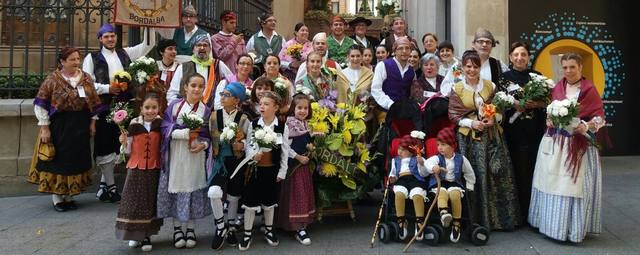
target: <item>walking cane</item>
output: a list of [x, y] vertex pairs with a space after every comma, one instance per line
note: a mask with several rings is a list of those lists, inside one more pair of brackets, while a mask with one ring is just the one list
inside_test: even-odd
[[380, 207], [377, 220], [375, 226], [374, 231], [370, 242], [370, 246], [372, 249], [375, 241], [376, 234], [377, 234], [381, 219], [384, 206], [387, 201], [386, 199], [388, 194], [389, 186], [390, 182], [389, 181], [390, 178], [387, 178], [386, 186], [385, 187], [385, 191], [383, 197], [382, 203]]
[[[418, 233], [418, 234], [413, 236], [413, 237], [408, 244], [404, 247], [403, 252], [406, 252], [415, 240], [417, 236], [421, 235], [427, 225], [428, 220], [433, 209], [438, 200], [439, 195], [440, 191], [441, 185], [439, 174], [434, 174], [436, 181], [437, 184], [436, 195], [426, 215], [425, 220]], [[443, 170], [442, 166], [441, 168], [441, 172]]]

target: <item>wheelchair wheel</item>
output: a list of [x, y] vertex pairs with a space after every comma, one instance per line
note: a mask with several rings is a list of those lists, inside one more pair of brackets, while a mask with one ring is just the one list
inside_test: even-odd
[[425, 227], [424, 232], [424, 236], [423, 241], [428, 245], [433, 246], [437, 246], [439, 242], [440, 238], [440, 235], [438, 231], [433, 225], [430, 225]]
[[391, 240], [391, 236], [393, 235], [389, 226], [385, 223], [380, 223], [378, 231], [378, 239], [383, 243], [387, 243]]
[[482, 246], [486, 244], [487, 243], [489, 239], [490, 233], [488, 229], [482, 226], [476, 225], [474, 225], [471, 234], [471, 241], [474, 245], [478, 246]]
[[401, 231], [398, 223], [396, 222], [390, 222], [389, 225], [391, 232], [391, 240], [398, 242], [402, 241], [399, 236], [400, 232]]
[[447, 238], [447, 236], [445, 230], [442, 226], [438, 224], [433, 224], [435, 225], [431, 225], [435, 228], [439, 235], [439, 242], [442, 243], [446, 242]]

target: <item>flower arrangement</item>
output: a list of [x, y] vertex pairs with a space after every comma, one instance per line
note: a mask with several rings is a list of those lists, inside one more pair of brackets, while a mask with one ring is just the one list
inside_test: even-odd
[[274, 89], [275, 91], [281, 98], [286, 100], [288, 97], [289, 92], [287, 87], [286, 80], [281, 77], [279, 77], [274, 80]]
[[315, 98], [313, 97], [311, 89], [308, 88], [301, 85], [296, 85], [296, 92], [298, 93], [302, 93], [310, 97], [311, 100], [315, 100]]
[[455, 83], [457, 83], [463, 80], [464, 79], [464, 75], [461, 69], [458, 65], [454, 65], [451, 71], [453, 76], [454, 82]]
[[270, 129], [258, 128], [253, 131], [252, 136], [252, 140], [251, 138], [253, 148], [259, 151], [266, 152], [270, 151], [276, 144], [277, 138], [277, 134]]
[[128, 67], [128, 71], [133, 79], [135, 85], [139, 86], [147, 84], [147, 82], [153, 79], [158, 71], [157, 65], [154, 59], [142, 56], [142, 57], [133, 61]]
[[523, 106], [528, 101], [540, 101], [549, 102], [551, 93], [551, 90], [555, 87], [555, 83], [550, 79], [544, 76], [533, 73], [530, 73], [531, 80], [524, 86], [523, 91], [523, 97], [520, 101], [520, 105]]
[[497, 91], [492, 101], [492, 104], [495, 105], [498, 111], [503, 112], [508, 109], [512, 108], [516, 100], [513, 96], [501, 91], [498, 92]]
[[198, 137], [200, 129], [204, 123], [204, 120], [198, 114], [194, 113], [185, 113], [180, 116], [180, 118], [183, 123], [183, 125], [189, 129], [189, 140], [188, 144], [190, 148], [191, 147], [194, 140]]
[[111, 85], [115, 87], [118, 87], [120, 90], [125, 91], [128, 89], [128, 85], [131, 81], [132, 80], [131, 75], [126, 71], [122, 70], [117, 72], [114, 75], [114, 81]]
[[496, 113], [496, 106], [492, 104], [485, 104], [482, 108], [482, 113], [483, 119], [481, 120], [485, 123], [489, 123], [488, 122], [495, 117]]
[[296, 44], [293, 44], [286, 49], [286, 54], [299, 61], [303, 60], [302, 59], [302, 53], [303, 45], [298, 43], [294, 43]]
[[[128, 124], [132, 118], [133, 114], [133, 110], [130, 106], [128, 102], [114, 102], [111, 107], [111, 111], [107, 117], [107, 123], [113, 123], [117, 125], [121, 133], [125, 133], [126, 132], [125, 128]], [[125, 151], [124, 146], [121, 146], [119, 156], [116, 163], [118, 164], [126, 161], [124, 150]]]
[[426, 135], [424, 132], [416, 130], [412, 131], [411, 130], [410, 136], [413, 138], [421, 140], [425, 140], [423, 139], [427, 136]]
[[133, 115], [133, 110], [129, 104], [129, 102], [114, 102], [111, 107], [111, 111], [107, 117], [107, 122], [116, 124], [120, 128], [121, 133], [125, 133], [125, 127], [127, 126]]
[[579, 112], [579, 103], [575, 100], [566, 99], [562, 100], [555, 100], [550, 103], [547, 107], [547, 114], [549, 118], [552, 122], [555, 127], [566, 129], [568, 128], [571, 129], [575, 128], [579, 124], [579, 120], [580, 119], [576, 118]]
[[[315, 101], [311, 106], [313, 113], [312, 117], [309, 121], [309, 126], [313, 134], [324, 134], [313, 138], [316, 151], [324, 151], [346, 159], [355, 161], [355, 167], [364, 173], [368, 172], [365, 166], [369, 159], [369, 153], [366, 145], [360, 139], [365, 132], [366, 126], [364, 121], [365, 113], [363, 104], [357, 105], [348, 105], [344, 103], [336, 104], [336, 112], [331, 112], [329, 108]], [[356, 183], [353, 179], [355, 174], [348, 166], [343, 165], [337, 166], [334, 164], [321, 159], [319, 165], [319, 172], [322, 176], [329, 177], [338, 176], [346, 187], [356, 190]]]
[[237, 124], [234, 122], [232, 122], [224, 126], [222, 133], [220, 134], [220, 138], [224, 143], [231, 144], [232, 142], [240, 140], [244, 138], [244, 134], [243, 134], [242, 130], [239, 129]]
[[376, 8], [378, 11], [379, 15], [384, 17], [384, 16], [397, 13], [400, 7], [396, 0], [380, 0], [377, 5]]

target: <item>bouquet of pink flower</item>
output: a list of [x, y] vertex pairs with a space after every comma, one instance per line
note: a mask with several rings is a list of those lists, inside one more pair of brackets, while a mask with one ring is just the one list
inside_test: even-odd
[[125, 128], [128, 124], [132, 117], [133, 113], [133, 109], [130, 107], [129, 102], [119, 102], [112, 104], [111, 111], [107, 118], [107, 123], [115, 123], [120, 129], [121, 133], [125, 133]]

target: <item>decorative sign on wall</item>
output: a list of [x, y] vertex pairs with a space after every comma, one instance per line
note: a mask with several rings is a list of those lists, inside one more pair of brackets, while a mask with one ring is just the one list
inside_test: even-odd
[[580, 0], [552, 1], [529, 0], [518, 1], [518, 5], [510, 5], [509, 14], [509, 28], [510, 42], [525, 41], [531, 45], [531, 67], [556, 81], [562, 78], [560, 59], [563, 53], [572, 52], [580, 54], [583, 58], [583, 75], [594, 83], [604, 103], [608, 132], [613, 144], [613, 148], [604, 148], [603, 155], [621, 155], [640, 154], [638, 135], [633, 135], [633, 117], [638, 116], [637, 107], [632, 106], [640, 92], [637, 78], [632, 76], [629, 63], [633, 63], [632, 44], [627, 25], [632, 24], [630, 13], [625, 10], [626, 1], [614, 4], [604, 0]]
[[163, 28], [177, 27], [181, 27], [181, 19], [180, 15], [182, 9], [181, 0], [116, 0], [115, 6], [114, 19], [116, 24], [151, 27], [165, 27]]

